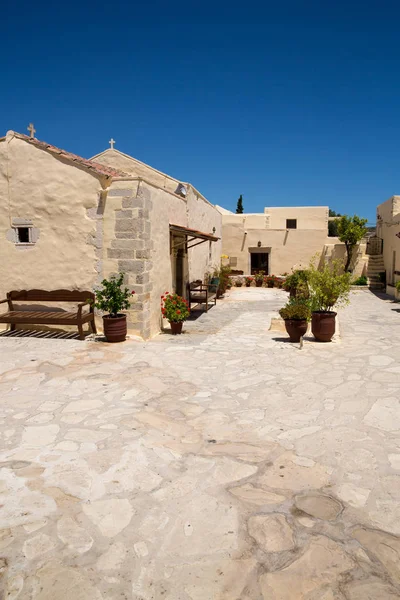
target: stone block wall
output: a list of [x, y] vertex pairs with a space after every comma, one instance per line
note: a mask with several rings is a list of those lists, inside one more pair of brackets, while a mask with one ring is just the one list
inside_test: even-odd
[[135, 187], [113, 188], [108, 192], [108, 222], [104, 224], [108, 229], [108, 242], [106, 252], [106, 268], [108, 276], [115, 272], [124, 272], [126, 285], [136, 292], [128, 314], [128, 330], [133, 333], [137, 333], [145, 339], [150, 338], [150, 299], [152, 290], [151, 273], [153, 265], [151, 258], [151, 253], [153, 245], [151, 238], [150, 211], [152, 207], [149, 191], [135, 183]]

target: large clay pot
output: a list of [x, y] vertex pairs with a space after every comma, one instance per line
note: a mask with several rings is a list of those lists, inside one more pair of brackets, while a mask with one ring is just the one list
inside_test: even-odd
[[183, 323], [182, 321], [180, 322], [170, 322], [171, 330], [172, 334], [176, 335], [177, 334], [181, 334], [182, 332]]
[[274, 286], [274, 281], [267, 281], [267, 287], [269, 288], [273, 288]]
[[332, 311], [327, 312], [321, 311], [316, 311], [312, 313], [312, 327], [311, 325], [312, 332], [317, 341], [324, 342], [330, 342], [335, 332], [335, 318], [337, 313]]
[[288, 334], [291, 342], [299, 342], [301, 337], [306, 334], [308, 328], [308, 324], [307, 320], [289, 319], [285, 319], [285, 327]]
[[104, 334], [108, 342], [112, 343], [125, 341], [127, 332], [127, 324], [126, 315], [122, 314], [118, 314], [117, 316], [113, 317], [109, 315], [103, 316], [103, 328]]
[[256, 280], [255, 285], [256, 283], [256, 287], [262, 287], [263, 283], [263, 281]]

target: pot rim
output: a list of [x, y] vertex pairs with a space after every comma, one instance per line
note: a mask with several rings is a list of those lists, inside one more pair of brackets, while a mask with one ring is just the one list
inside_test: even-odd
[[316, 310], [317, 311], [312, 311], [312, 314], [320, 314], [336, 316], [337, 314], [338, 313], [334, 311], [330, 311]]
[[127, 316], [127, 315], [122, 313], [118, 313], [115, 317], [109, 314], [103, 315], [102, 317], [103, 319], [112, 320], [120, 319], [128, 317]]

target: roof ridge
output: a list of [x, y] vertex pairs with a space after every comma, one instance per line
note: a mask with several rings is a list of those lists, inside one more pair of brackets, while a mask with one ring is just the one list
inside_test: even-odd
[[127, 178], [132, 178], [129, 174], [114, 168], [96, 162], [59, 148], [48, 143], [11, 130], [9, 133], [16, 137], [34, 145], [39, 148], [46, 150], [57, 156], [67, 159], [97, 173], [102, 176], [118, 178], [120, 177]]

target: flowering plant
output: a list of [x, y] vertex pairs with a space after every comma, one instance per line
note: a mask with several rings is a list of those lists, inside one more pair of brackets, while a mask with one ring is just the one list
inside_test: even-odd
[[245, 279], [245, 281], [246, 285], [250, 285], [253, 282], [254, 278], [250, 276], [246, 276]]
[[265, 277], [265, 282], [268, 283], [276, 283], [274, 282], [278, 279], [277, 278], [276, 276], [272, 274]]
[[258, 272], [254, 275], [255, 282], [263, 282], [264, 280], [264, 276], [265, 272], [262, 270]]
[[102, 287], [101, 289], [95, 290], [95, 300], [93, 304], [94, 307], [109, 314], [110, 317], [115, 317], [119, 316], [120, 311], [129, 309], [130, 305], [130, 297], [135, 294], [135, 291], [131, 291], [128, 287], [121, 288], [124, 277], [124, 273], [118, 273], [120, 274], [111, 276], [109, 280], [103, 279], [101, 283]]
[[167, 292], [161, 296], [161, 307], [162, 315], [170, 322], [175, 323], [185, 321], [189, 317], [190, 313], [190, 309], [187, 300], [176, 294], [170, 294]]

